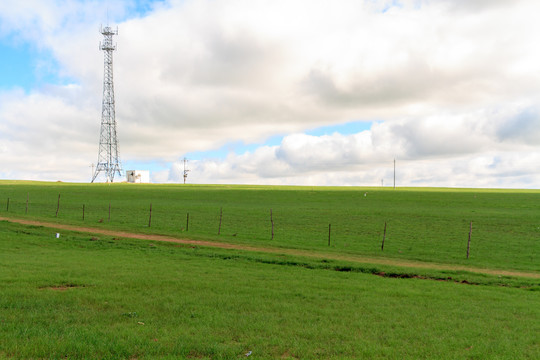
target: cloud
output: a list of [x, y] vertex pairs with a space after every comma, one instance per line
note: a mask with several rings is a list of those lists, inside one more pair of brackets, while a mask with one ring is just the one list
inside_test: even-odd
[[516, 114], [512, 114], [508, 116], [507, 121], [498, 128], [496, 132], [499, 139], [505, 141], [521, 144], [525, 144], [535, 146], [540, 143], [540, 113], [538, 108], [527, 108], [520, 111]]
[[[389, 186], [393, 180], [393, 160], [397, 159], [400, 186], [510, 187], [537, 187], [540, 174], [534, 167], [540, 153], [540, 149], [525, 145], [521, 148], [507, 145], [514, 139], [503, 139], [488, 135], [485, 128], [493, 125], [492, 118], [482, 113], [473, 113], [464, 119], [441, 118], [407, 119], [397, 122], [375, 123], [370, 130], [348, 135], [334, 133], [330, 135], [314, 136], [301, 133], [285, 136], [279, 145], [262, 147], [240, 154], [231, 153], [224, 159], [206, 159], [191, 162], [190, 181], [197, 183], [247, 183], [270, 184], [277, 183], [303, 185], [379, 185], [381, 180]], [[167, 178], [166, 171], [159, 175], [161, 181], [180, 182], [180, 173], [171, 170]], [[501, 121], [491, 130], [495, 133], [502, 132], [513, 123], [511, 119], [506, 122]], [[173, 169], [179, 168], [180, 164], [174, 164]]]
[[[455, 175], [457, 183], [484, 184], [480, 175], [469, 182], [462, 172], [475, 170], [462, 163], [479, 164], [489, 174], [511, 179], [503, 169], [520, 175], [521, 171], [508, 160], [538, 155], [539, 132], [540, 58], [536, 38], [540, 25], [534, 18], [540, 7], [537, 1], [469, 1], [463, 4], [452, 1], [288, 1], [192, 0], [156, 2], [138, 6], [138, 2], [126, 0], [109, 5], [110, 19], [119, 25], [118, 50], [114, 53], [116, 108], [121, 156], [127, 161], [173, 162], [190, 152], [215, 150], [231, 142], [262, 145], [253, 152], [230, 156], [220, 161], [206, 159], [191, 164], [196, 167], [189, 176], [212, 182], [252, 182], [377, 183], [388, 175], [388, 164], [394, 158], [411, 164], [408, 183], [439, 184]], [[0, 4], [0, 36], [31, 44], [54, 60], [57, 82], [24, 92], [14, 89], [0, 94], [1, 157], [7, 168], [0, 176], [85, 181], [88, 167], [97, 157], [102, 86], [103, 54], [97, 49], [101, 37], [98, 26], [107, 18], [104, 1], [30, 1]], [[305, 135], [306, 130], [353, 121], [376, 122], [369, 131], [353, 134]], [[155, 174], [155, 181], [179, 180], [176, 171]], [[266, 138], [284, 136], [280, 146], [263, 146]], [[527, 184], [521, 176], [515, 184]]]
[[[266, 149], [264, 156], [245, 153], [241, 156], [231, 155], [222, 161], [208, 159], [190, 162], [188, 166], [190, 170], [187, 180], [188, 183], [202, 184], [212, 183], [235, 184], [252, 184], [342, 186], [393, 186], [393, 159], [369, 164], [357, 164], [353, 166], [324, 166], [327, 164], [312, 164], [311, 171], [305, 168], [300, 169], [293, 167], [283, 159], [272, 156], [278, 149]], [[490, 152], [467, 156], [459, 156], [448, 158], [417, 160], [396, 160], [396, 183], [398, 187], [413, 186], [454, 187], [521, 188], [537, 188], [540, 180], [540, 172], [534, 168], [540, 153], [536, 152], [524, 154], [517, 152]], [[155, 182], [181, 182], [181, 163], [174, 163], [171, 171], [163, 171], [153, 174]]]
[[91, 125], [92, 116], [81, 108], [81, 104], [69, 104], [57, 97], [45, 95], [40, 93], [25, 95], [20, 90], [13, 93], [5, 94], [0, 94], [0, 112], [2, 116], [0, 124], [0, 141], [3, 145], [0, 154], [0, 161], [4, 167], [0, 173], [3, 178], [11, 178], [10, 173], [14, 178], [27, 179], [60, 180], [74, 176], [74, 171], [90, 164], [84, 156], [95, 149], [86, 140], [86, 133], [98, 133], [99, 127]]

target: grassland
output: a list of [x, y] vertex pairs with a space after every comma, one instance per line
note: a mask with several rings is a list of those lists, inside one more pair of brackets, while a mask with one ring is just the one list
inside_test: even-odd
[[[539, 191], [420, 189], [331, 188], [192, 186], [146, 186], [0, 182], [0, 197], [7, 199], [1, 216], [91, 227], [223, 242], [239, 246], [233, 250], [65, 231], [56, 239], [54, 229], [0, 221], [0, 358], [99, 358], [122, 359], [185, 358], [244, 358], [249, 350], [254, 359], [441, 358], [449, 359], [540, 358], [540, 286], [538, 278], [501, 276], [458, 270], [462, 266], [539, 273]], [[464, 259], [470, 220], [473, 224], [470, 260]], [[277, 250], [272, 252], [238, 250], [243, 246], [257, 246]], [[380, 248], [384, 221], [388, 224], [384, 252]], [[385, 261], [374, 264], [353, 260], [365, 256]], [[271, 239], [270, 208], [275, 222], [275, 237]], [[428, 267], [399, 266], [399, 262], [420, 263]], [[221, 235], [217, 235], [221, 207], [223, 211]], [[328, 226], [332, 223], [332, 242], [328, 247]], [[149, 227], [149, 204], [152, 203], [152, 221]], [[187, 212], [190, 216], [189, 230], [185, 230]], [[85, 218], [83, 222], [81, 204], [85, 204]], [[62, 194], [57, 217], [58, 194]], [[383, 273], [402, 277], [382, 277]]]
[[0, 337], [2, 341], [0, 357], [29, 358], [108, 358], [112, 359], [193, 358], [239, 358], [251, 350], [253, 358], [337, 358], [537, 358], [540, 353], [538, 342], [540, 311], [538, 306], [539, 292], [526, 289], [491, 286], [474, 286], [450, 282], [439, 282], [414, 279], [389, 279], [362, 273], [333, 271], [313, 263], [288, 261], [286, 266], [272, 257], [240, 252], [116, 239], [71, 233], [64, 234], [57, 240], [51, 230], [2, 223], [0, 242], [2, 296], [0, 300]]
[[[99, 184], [23, 183], [0, 182], [0, 200], [10, 201], [9, 211], [0, 211], [0, 215], [32, 218], [78, 225], [176, 236], [195, 239], [209, 239], [241, 244], [261, 245], [393, 258], [527, 271], [540, 271], [538, 256], [540, 252], [540, 191], [436, 189], [346, 188], [275, 187], [241, 186], [211, 186]], [[470, 258], [466, 260], [466, 250], [471, 220], [473, 224]], [[385, 221], [387, 225], [384, 253], [380, 251]], [[270, 210], [274, 223], [274, 239], [271, 235]], [[328, 246], [328, 231], [331, 223], [331, 247]], [[81, 220], [83, 204], [85, 208], [85, 221]], [[61, 207], [56, 215], [59, 194]], [[150, 224], [150, 206], [152, 206], [152, 216]], [[188, 212], [190, 221], [186, 230]], [[222, 220], [219, 230], [221, 208]]]

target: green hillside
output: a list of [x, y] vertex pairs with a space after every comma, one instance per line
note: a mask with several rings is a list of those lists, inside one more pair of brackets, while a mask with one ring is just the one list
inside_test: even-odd
[[[5, 205], [0, 210], [0, 215], [22, 218], [29, 218], [102, 228], [170, 235], [184, 238], [216, 240], [240, 244], [314, 250], [344, 254], [353, 254], [492, 268], [528, 271], [540, 271], [540, 191], [459, 189], [432, 189], [350, 188], [199, 185], [79, 184], [16, 182], [0, 182], [0, 199]], [[466, 256], [471, 221], [472, 227], [469, 260]], [[385, 251], [380, 251], [386, 222]]]

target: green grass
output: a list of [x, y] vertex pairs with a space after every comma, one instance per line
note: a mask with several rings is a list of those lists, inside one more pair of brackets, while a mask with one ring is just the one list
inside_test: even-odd
[[[0, 358], [106, 358], [113, 359], [198, 358], [225, 359], [242, 358], [250, 350], [254, 359], [292, 358], [313, 359], [380, 358], [511, 359], [540, 359], [540, 283], [538, 278], [500, 276], [456, 270], [461, 267], [524, 271], [537, 274], [540, 270], [540, 191], [457, 189], [413, 189], [184, 185], [77, 184], [0, 181], [0, 216], [34, 219], [80, 226], [210, 240], [253, 246], [305, 250], [320, 257], [249, 252], [114, 238], [106, 236], [62, 231], [58, 240], [53, 229], [0, 222]], [[395, 265], [377, 265], [346, 260], [359, 256], [394, 260]], [[400, 266], [399, 261], [421, 261], [434, 266], [413, 268]], [[470, 221], [473, 225], [470, 259], [465, 258]], [[384, 252], [380, 248], [385, 221], [387, 230]], [[275, 226], [275, 238], [271, 239], [270, 208]], [[221, 207], [223, 211], [221, 234], [217, 236]], [[332, 224], [331, 247], [328, 243], [328, 224]], [[149, 206], [152, 204], [152, 223], [149, 227]], [[185, 229], [187, 212], [190, 216], [189, 230]], [[56, 217], [58, 194], [61, 206]]]
[[[242, 244], [316, 250], [330, 252], [473, 266], [481, 268], [511, 269], [525, 271], [540, 271], [538, 257], [540, 253], [540, 190], [421, 189], [302, 187], [185, 185], [79, 184], [20, 182], [2, 181], [0, 185], [0, 200], [5, 202], [0, 208], [0, 215], [31, 218], [96, 227], [172, 235], [185, 238], [218, 240]], [[471, 220], [473, 224], [470, 259], [466, 259], [467, 240]], [[380, 251], [385, 221], [387, 225], [384, 253]], [[275, 236], [271, 238], [270, 209], [273, 215]], [[223, 212], [221, 231], [217, 237], [221, 208]], [[152, 222], [149, 228], [149, 205], [152, 204]], [[61, 193], [59, 213], [56, 218], [57, 200]], [[332, 230], [330, 248], [328, 244], [329, 223]], [[83, 203], [85, 207], [85, 221], [81, 220]], [[188, 232], [186, 228], [187, 212], [190, 219]], [[7, 198], [11, 203], [7, 212]], [[109, 221], [109, 203], [111, 212]]]
[[385, 278], [358, 271], [334, 271], [340, 264], [326, 261], [122, 239], [65, 232], [57, 240], [54, 230], [0, 222], [0, 358], [79, 358], [126, 359], [185, 358], [240, 359], [250, 350], [252, 359], [348, 359], [358, 358], [429, 359], [535, 359], [540, 357], [540, 314], [538, 285], [525, 288], [498, 286], [496, 278], [485, 277], [484, 285], [475, 286], [458, 283], [416, 279]]

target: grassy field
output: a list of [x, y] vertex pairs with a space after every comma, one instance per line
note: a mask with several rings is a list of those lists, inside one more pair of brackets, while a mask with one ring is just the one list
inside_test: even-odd
[[[0, 215], [23, 217], [105, 228], [171, 235], [196, 239], [209, 239], [239, 243], [276, 246], [285, 248], [316, 249], [332, 252], [396, 258], [484, 267], [530, 271], [540, 271], [538, 257], [540, 253], [540, 191], [424, 189], [291, 187], [166, 185], [27, 183], [0, 182], [0, 201], [4, 197], [5, 207]], [[467, 244], [471, 220], [473, 224], [470, 258], [466, 259]], [[386, 221], [387, 227], [384, 252], [380, 249]], [[331, 225], [331, 247], [328, 246], [329, 225]], [[272, 238], [271, 211], [274, 224], [274, 238]], [[56, 217], [59, 194], [60, 208]], [[186, 230], [188, 212], [190, 226]], [[83, 205], [86, 219], [82, 220]], [[150, 224], [150, 206], [152, 206], [152, 216]]]
[[387, 278], [356, 272], [342, 272], [324, 268], [324, 262], [300, 262], [275, 256], [234, 251], [93, 236], [79, 233], [64, 233], [57, 240], [53, 230], [2, 222], [0, 229], [0, 339], [0, 358], [107, 358], [111, 359], [198, 358], [226, 359], [243, 358], [250, 350], [252, 359], [389, 358], [400, 359], [409, 358], [480, 359], [491, 358], [534, 359], [540, 356], [539, 338], [540, 322], [539, 292], [531, 289], [411, 279]]
[[[0, 216], [45, 221], [97, 228], [159, 234], [284, 250], [273, 252], [255, 252], [129, 239], [119, 237], [64, 231], [56, 238], [57, 229], [0, 222], [0, 358], [105, 358], [116, 359], [193, 358], [224, 359], [242, 358], [269, 359], [373, 358], [516, 359], [540, 359], [540, 280], [536, 277], [510, 277], [458, 270], [464, 268], [519, 270], [538, 275], [540, 270], [540, 191], [417, 189], [283, 187], [35, 183], [0, 181], [0, 199], [6, 199]], [[372, 264], [350, 260], [359, 255], [391, 262]], [[470, 259], [465, 259], [470, 220], [473, 224]], [[380, 245], [385, 221], [388, 227], [383, 252]], [[418, 268], [399, 264], [408, 261], [426, 265]], [[276, 233], [271, 239], [270, 208]], [[328, 224], [333, 229], [328, 247]], [[190, 215], [189, 231], [185, 228], [188, 211]], [[222, 208], [221, 235], [217, 235]], [[153, 215], [149, 227], [150, 203]], [[59, 193], [60, 206], [56, 215]]]

